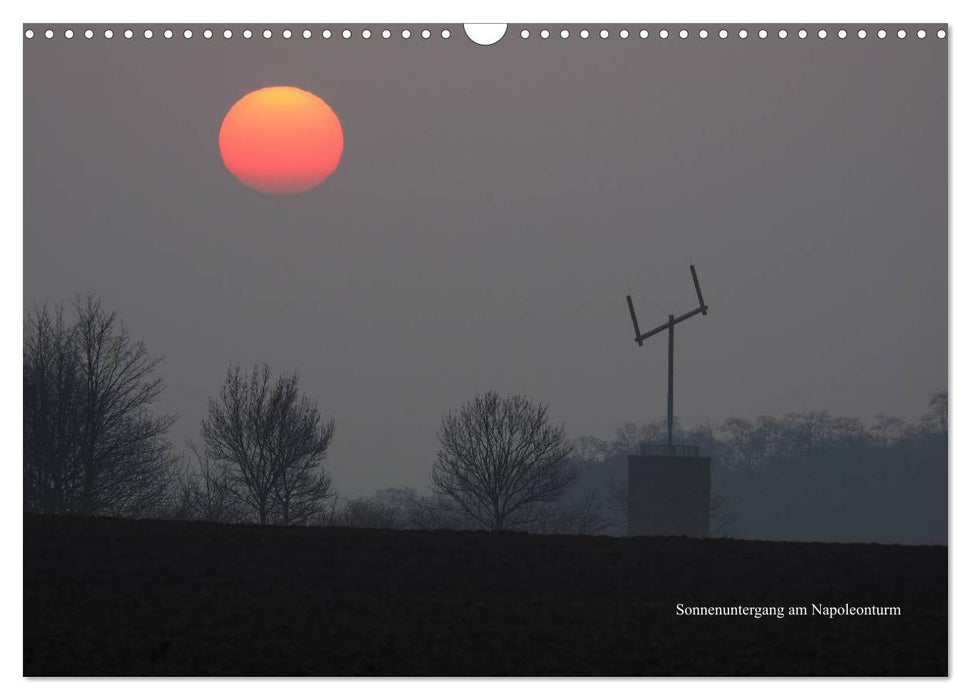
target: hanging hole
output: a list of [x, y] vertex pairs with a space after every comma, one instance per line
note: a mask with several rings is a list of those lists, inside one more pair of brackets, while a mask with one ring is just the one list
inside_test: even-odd
[[484, 46], [492, 45], [500, 41], [506, 33], [507, 28], [506, 24], [471, 24], [464, 24], [464, 29], [466, 34], [470, 40], [479, 45]]

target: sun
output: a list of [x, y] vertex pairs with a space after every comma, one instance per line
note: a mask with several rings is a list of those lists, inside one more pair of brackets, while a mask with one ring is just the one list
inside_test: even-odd
[[230, 108], [223, 120], [219, 133], [219, 149], [225, 167], [243, 184], [255, 190], [271, 195], [291, 195], [305, 192], [319, 185], [337, 169], [343, 150], [343, 129], [333, 109], [317, 95], [296, 87], [276, 86], [260, 89], [246, 94]]

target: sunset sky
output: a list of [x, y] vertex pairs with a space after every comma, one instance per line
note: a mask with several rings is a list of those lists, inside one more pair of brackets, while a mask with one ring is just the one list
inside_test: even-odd
[[[172, 435], [178, 446], [197, 433], [207, 399], [218, 390], [229, 363], [269, 362], [276, 371], [294, 370], [338, 430], [327, 463], [342, 494], [427, 484], [440, 417], [481, 391], [524, 392], [546, 403], [571, 434], [609, 435], [621, 423], [664, 418], [666, 346], [661, 336], [636, 347], [624, 296], [632, 293], [643, 330], [697, 305], [687, 265], [696, 264], [710, 313], [677, 327], [675, 412], [685, 423], [813, 409], [866, 418], [882, 413], [915, 419], [947, 380], [947, 44], [936, 40], [658, 39], [560, 39], [520, 38], [517, 25], [495, 47], [475, 47], [455, 28], [450, 39], [323, 39], [313, 24], [314, 39], [225, 39], [159, 40], [31, 40], [24, 45], [24, 303], [94, 290], [164, 362], [164, 410], [180, 415]], [[337, 172], [305, 194], [276, 198], [246, 188], [228, 172], [219, 153], [219, 129], [227, 112], [244, 94], [270, 85], [295, 85], [326, 100], [343, 126], [343, 152]]]

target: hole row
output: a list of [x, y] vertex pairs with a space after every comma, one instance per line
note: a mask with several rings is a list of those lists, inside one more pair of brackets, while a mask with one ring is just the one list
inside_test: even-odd
[[[730, 32], [726, 29], [721, 29], [716, 34], [706, 29], [699, 29], [695, 35], [700, 39], [706, 39], [716, 35], [723, 40], [729, 38]], [[626, 39], [634, 34], [625, 28], [616, 33], [619, 38]], [[837, 38], [844, 39], [850, 35], [846, 29], [840, 29], [833, 33]], [[548, 39], [552, 34], [549, 29], [543, 29], [538, 32], [538, 36], [543, 39]], [[587, 29], [581, 29], [577, 34], [582, 39], [587, 39], [593, 34]], [[682, 39], [690, 39], [691, 33], [686, 29], [682, 29], [676, 33]], [[662, 39], [668, 38], [672, 33], [666, 29], [662, 29], [657, 32], [657, 36]], [[745, 39], [751, 35], [747, 29], [739, 29], [737, 33], [738, 38]], [[559, 38], [568, 39], [572, 35], [569, 29], [563, 29], [559, 31]], [[755, 35], [762, 39], [768, 38], [770, 34], [768, 30], [762, 28]], [[921, 40], [929, 36], [926, 30], [920, 29], [915, 32], [915, 36]], [[879, 29], [874, 34], [877, 38], [884, 39], [889, 35], [885, 29]], [[824, 39], [830, 36], [826, 29], [820, 29], [816, 33], [817, 38]], [[801, 29], [794, 35], [801, 39], [808, 38], [809, 32], [805, 29]], [[785, 29], [779, 29], [776, 35], [781, 39], [789, 38], [789, 32]], [[647, 29], [642, 29], [636, 34], [642, 39], [646, 39], [651, 35]], [[610, 30], [604, 29], [599, 32], [600, 39], [608, 39], [611, 35]], [[909, 33], [903, 29], [896, 31], [896, 36], [900, 39], [906, 39]], [[856, 32], [857, 38], [864, 39], [869, 35], [866, 30], [861, 29]], [[519, 33], [522, 39], [529, 39], [531, 35], [529, 29], [524, 29]], [[937, 38], [944, 39], [948, 33], [942, 29], [937, 32]]]
[[[712, 34], [706, 29], [699, 29], [696, 34], [697, 38], [704, 39], [717, 35], [720, 39], [727, 39], [731, 34], [724, 28]], [[290, 29], [283, 29], [280, 35], [286, 40], [298, 35], [306, 39], [312, 38], [313, 33], [309, 28], [297, 33]], [[320, 33], [322, 38], [327, 39], [338, 35], [346, 39], [352, 38], [355, 34], [348, 28], [336, 34], [327, 28]], [[360, 38], [367, 39], [379, 35], [369, 29], [359, 31]], [[212, 29], [205, 29], [199, 33], [206, 40], [216, 35]], [[239, 33], [243, 39], [251, 39], [255, 33], [248, 28]], [[538, 31], [539, 38], [546, 39], [553, 35], [548, 28]], [[166, 39], [172, 39], [175, 33], [170, 29], [165, 29], [159, 34]], [[152, 29], [145, 29], [141, 35], [146, 39], [152, 39], [156, 35]], [[845, 29], [840, 29], [833, 34], [841, 40], [850, 35]], [[121, 35], [128, 40], [134, 38], [136, 32], [127, 28]], [[96, 34], [92, 29], [86, 29], [80, 35], [91, 40]], [[688, 29], [682, 29], [676, 33], [682, 39], [688, 39], [691, 35]], [[433, 33], [427, 28], [417, 34], [424, 39], [430, 39]], [[660, 29], [656, 35], [663, 40], [672, 34], [666, 29]], [[590, 38], [591, 32], [587, 29], [582, 29], [576, 34], [583, 39]], [[780, 28], [776, 34], [781, 40], [789, 37], [789, 31]], [[625, 28], [616, 33], [623, 40], [633, 34]], [[885, 29], [879, 29], [874, 34], [877, 38], [884, 39], [889, 35]], [[749, 35], [748, 29], [738, 29], [737, 38], [746, 39]], [[815, 35], [822, 40], [830, 35], [825, 29], [819, 29]], [[756, 34], [761, 40], [769, 37], [769, 30], [761, 29]], [[46, 39], [52, 39], [56, 36], [54, 30], [48, 29], [42, 33]], [[801, 28], [796, 34], [801, 40], [807, 38], [810, 32]], [[225, 29], [222, 33], [223, 38], [231, 39], [235, 36], [233, 30]], [[75, 37], [75, 33], [71, 28], [63, 31], [64, 38], [71, 39]], [[192, 39], [195, 33], [189, 28], [181, 33], [185, 39]], [[408, 39], [413, 35], [410, 29], [403, 29], [400, 33], [401, 38]], [[572, 35], [569, 29], [562, 29], [559, 33], [560, 38], [567, 39]], [[393, 34], [391, 30], [385, 29], [380, 32], [381, 38], [390, 39]], [[864, 28], [856, 32], [857, 38], [864, 39], [870, 35]], [[644, 40], [651, 35], [647, 29], [642, 29], [636, 34]], [[929, 35], [925, 29], [915, 31], [916, 38], [922, 39]], [[273, 32], [269, 29], [264, 29], [261, 34], [264, 39], [273, 38]], [[908, 37], [908, 31], [901, 29], [895, 33], [900, 40]], [[599, 31], [599, 38], [606, 39], [612, 35], [608, 29]], [[106, 29], [102, 34], [108, 40], [114, 37], [114, 30]], [[24, 34], [27, 39], [32, 39], [36, 34], [33, 29], [27, 29]], [[444, 40], [451, 37], [450, 29], [443, 29], [440, 34]], [[520, 34], [521, 38], [527, 39], [532, 35], [528, 29], [523, 29]], [[936, 33], [939, 39], [946, 39], [947, 33], [943, 28]]]
[[[305, 39], [313, 38], [313, 33], [309, 28], [297, 33], [290, 29], [284, 29], [279, 34], [286, 40], [300, 35]], [[354, 34], [349, 28], [339, 32], [333, 32], [329, 29], [324, 29], [319, 36], [325, 39], [340, 36], [349, 40]], [[359, 32], [360, 38], [367, 39], [378, 35], [385, 39], [390, 39], [393, 35], [391, 30], [385, 29], [379, 33], [364, 29]], [[199, 36], [209, 40], [217, 34], [211, 29], [206, 29], [199, 32]], [[255, 35], [251, 29], [243, 29], [238, 35], [245, 39], [250, 39]], [[428, 28], [415, 33], [423, 39], [431, 39], [432, 33]], [[171, 39], [175, 35], [172, 29], [164, 29], [159, 35], [166, 39]], [[155, 38], [155, 32], [151, 29], [145, 29], [140, 35], [146, 39]], [[79, 34], [88, 40], [94, 38], [95, 32], [89, 28]], [[127, 39], [133, 39], [137, 34], [131, 29], [127, 29], [120, 35]], [[224, 29], [221, 34], [224, 39], [232, 39], [235, 35], [232, 29]], [[181, 34], [186, 40], [196, 36], [192, 29], [185, 29]], [[63, 38], [73, 39], [76, 35], [72, 28], [63, 31]], [[265, 29], [260, 34], [265, 40], [274, 37], [273, 30]], [[48, 29], [41, 34], [48, 39], [53, 39], [56, 35], [53, 29]], [[404, 29], [400, 31], [400, 38], [407, 39], [413, 35], [411, 30]], [[24, 35], [28, 40], [38, 35], [33, 29], [26, 29]], [[103, 38], [110, 39], [116, 35], [112, 29], [104, 29]], [[442, 28], [440, 35], [443, 40], [451, 37], [451, 30]]]

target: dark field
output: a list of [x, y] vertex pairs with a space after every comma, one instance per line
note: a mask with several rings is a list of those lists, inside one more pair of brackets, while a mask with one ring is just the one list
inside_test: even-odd
[[[947, 548], [652, 538], [621, 539], [464, 532], [422, 532], [240, 526], [27, 515], [24, 520], [24, 674], [28, 676], [195, 675], [593, 676], [688, 675], [947, 675]], [[692, 605], [893, 605], [902, 608], [900, 617], [677, 617], [675, 604]]]

